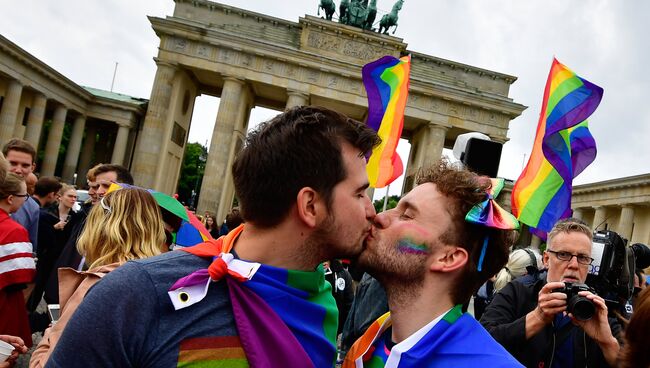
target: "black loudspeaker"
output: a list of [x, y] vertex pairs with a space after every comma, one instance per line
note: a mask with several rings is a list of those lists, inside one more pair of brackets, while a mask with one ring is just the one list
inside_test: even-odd
[[470, 138], [467, 142], [465, 150], [460, 160], [472, 171], [492, 178], [496, 178], [498, 171], [502, 149], [502, 144], [497, 142], [485, 140], [477, 138]]

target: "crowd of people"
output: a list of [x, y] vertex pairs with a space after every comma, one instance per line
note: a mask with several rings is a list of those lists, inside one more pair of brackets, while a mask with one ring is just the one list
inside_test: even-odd
[[[650, 293], [643, 273], [635, 274], [634, 312], [629, 319], [610, 311], [604, 298], [585, 288], [576, 293], [594, 307], [593, 316], [583, 318], [568, 308], [568, 287], [585, 283], [592, 259], [592, 230], [579, 219], [561, 219], [549, 234], [545, 250], [513, 248], [518, 236], [518, 223], [494, 200], [496, 182], [440, 160], [419, 171], [415, 187], [403, 196], [395, 208], [377, 214], [367, 193], [366, 158], [381, 141], [374, 130], [337, 112], [306, 105], [287, 110], [250, 132], [231, 169], [238, 203], [220, 224], [210, 211], [201, 217], [213, 240], [172, 251], [179, 222], [155, 200], [150, 191], [136, 187], [126, 167], [101, 163], [86, 173], [89, 200], [75, 212], [76, 189], [52, 177], [35, 177], [36, 150], [20, 138], [5, 142], [0, 160], [0, 339], [15, 348], [0, 367], [10, 367], [30, 349], [29, 367], [211, 367], [442, 367], [453, 366], [522, 367], [649, 367], [650, 359], [643, 346], [650, 323]], [[38, 307], [44, 304], [59, 306], [60, 314], [53, 320]], [[45, 332], [33, 348], [33, 332]]]

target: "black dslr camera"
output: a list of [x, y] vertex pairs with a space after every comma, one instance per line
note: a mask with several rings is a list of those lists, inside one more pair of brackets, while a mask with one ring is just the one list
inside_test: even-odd
[[593, 237], [592, 254], [594, 261], [590, 267], [586, 282], [590, 286], [594, 288], [599, 296], [603, 297], [610, 311], [616, 310], [626, 313], [625, 306], [632, 295], [633, 289], [633, 277], [635, 269], [642, 269], [650, 266], [650, 249], [646, 246], [639, 243], [627, 247], [627, 241], [615, 232], [606, 230], [595, 232]]
[[583, 321], [591, 319], [596, 312], [596, 308], [592, 301], [585, 297], [577, 294], [581, 291], [588, 291], [595, 294], [594, 290], [585, 284], [579, 283], [572, 283], [566, 282], [563, 288], [554, 289], [553, 292], [560, 292], [567, 295], [567, 312], [572, 314], [577, 319]]

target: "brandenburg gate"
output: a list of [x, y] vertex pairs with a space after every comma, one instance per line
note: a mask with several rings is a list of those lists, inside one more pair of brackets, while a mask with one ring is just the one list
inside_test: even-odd
[[411, 153], [406, 168], [406, 189], [410, 188], [417, 169], [440, 158], [443, 147], [451, 147], [457, 135], [472, 131], [481, 132], [502, 143], [506, 142], [509, 123], [526, 108], [508, 97], [509, 89], [516, 77], [411, 51], [401, 38], [380, 34], [310, 16], [301, 17], [297, 23], [205, 0], [176, 0], [174, 14], [165, 18], [148, 17], [160, 41], [159, 52], [155, 59], [157, 70], [142, 130], [137, 143], [131, 168], [137, 184], [170, 193], [175, 191], [192, 114], [195, 97], [204, 94], [221, 97], [203, 180], [198, 211], [214, 211], [222, 220], [233, 203], [234, 193], [230, 168], [236, 153], [243, 144], [251, 109], [256, 106], [280, 110], [299, 105], [319, 105], [334, 109], [363, 122], [367, 113], [367, 101], [361, 78], [361, 66], [384, 55], [398, 56], [409, 52], [412, 56], [410, 91], [405, 114], [403, 137], [411, 142]]

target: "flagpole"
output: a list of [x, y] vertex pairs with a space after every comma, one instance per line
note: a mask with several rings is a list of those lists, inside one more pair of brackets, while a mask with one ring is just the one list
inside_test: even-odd
[[383, 208], [382, 212], [386, 211], [387, 208], [388, 196], [390, 185], [391, 184], [388, 184], [384, 200]]

